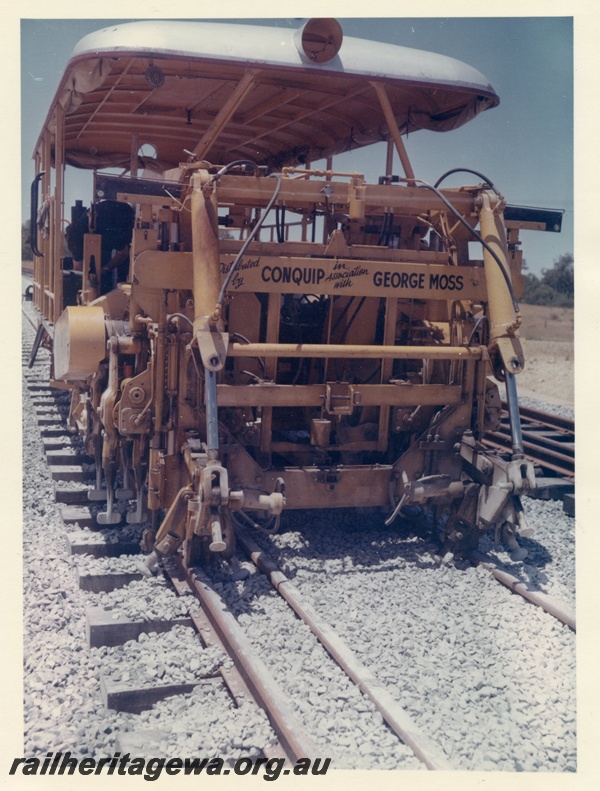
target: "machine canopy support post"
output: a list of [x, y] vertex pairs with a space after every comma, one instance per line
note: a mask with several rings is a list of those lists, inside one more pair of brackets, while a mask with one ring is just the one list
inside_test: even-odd
[[396, 121], [390, 101], [384, 86], [380, 83], [376, 82], [371, 83], [377, 94], [389, 129], [395, 145], [403, 168], [410, 185], [414, 186], [414, 173]]
[[256, 71], [249, 69], [244, 74], [227, 99], [221, 107], [218, 113], [201, 139], [194, 148], [194, 153], [199, 161], [204, 159], [228, 122], [253, 86], [257, 75]]

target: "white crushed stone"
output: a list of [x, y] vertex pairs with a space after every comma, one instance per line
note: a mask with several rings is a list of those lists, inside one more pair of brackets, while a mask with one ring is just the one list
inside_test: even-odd
[[525, 560], [518, 562], [512, 561], [508, 552], [502, 546], [496, 547], [492, 539], [487, 535], [481, 542], [481, 549], [497, 562], [498, 567], [511, 573], [518, 577], [534, 589], [550, 595], [572, 608], [575, 608], [575, 542], [576, 520], [567, 516], [560, 501], [525, 498], [523, 502], [528, 524], [535, 529], [534, 535], [528, 538], [519, 538], [519, 544], [529, 552]]
[[289, 704], [313, 738], [333, 760], [336, 769], [423, 769], [423, 765], [405, 745], [384, 725], [382, 716], [349, 678], [329, 656], [306, 625], [298, 620], [289, 607], [274, 590], [266, 578], [249, 563], [243, 563], [249, 574], [244, 581], [234, 581], [225, 568], [213, 568], [216, 581], [213, 585], [226, 602], [275, 680], [289, 697]]
[[[405, 707], [418, 726], [441, 745], [456, 769], [516, 771], [573, 771], [576, 765], [575, 716], [575, 636], [567, 627], [494, 581], [487, 571], [462, 562], [439, 564], [435, 558], [437, 547], [431, 540], [410, 534], [408, 525], [399, 524], [386, 528], [375, 518], [288, 514], [288, 529], [273, 538], [255, 537], [319, 612]], [[556, 503], [526, 500], [524, 504], [534, 528], [540, 522], [540, 544], [524, 563], [533, 569], [541, 557], [547, 579], [559, 579], [553, 591], [574, 591], [573, 542], [562, 542], [562, 536], [575, 528]]]
[[126, 554], [114, 557], [104, 557], [96, 558], [90, 555], [84, 554], [73, 556], [73, 563], [78, 569], [80, 574], [85, 575], [103, 575], [118, 574], [139, 573], [140, 555], [128, 555]]
[[[555, 620], [493, 581], [488, 573], [459, 563], [439, 564], [433, 557], [436, 547], [426, 538], [412, 535], [401, 522], [385, 529], [380, 521], [356, 515], [350, 519], [313, 513], [288, 516], [289, 527], [272, 539], [254, 536], [317, 609], [407, 710], [419, 727], [442, 745], [454, 767], [465, 770], [576, 771], [575, 678], [575, 636]], [[235, 709], [223, 691], [212, 686], [164, 701], [138, 716], [104, 710], [99, 701], [99, 672], [105, 664], [124, 675], [123, 655], [131, 661], [130, 673], [162, 672], [186, 679], [218, 667], [223, 658], [207, 652], [205, 666], [193, 630], [147, 636], [112, 649], [88, 649], [85, 642], [85, 603], [115, 593], [92, 596], [77, 591], [73, 568], [114, 563], [116, 572], [132, 558], [84, 560], [84, 556], [67, 557], [64, 543], [65, 528], [53, 498], [54, 486], [46, 470], [33, 408], [25, 388], [23, 413], [24, 487], [24, 613], [25, 755], [42, 755], [53, 749], [98, 757], [114, 754], [117, 731], [166, 729], [165, 756], [208, 754], [231, 759], [257, 753], [269, 738], [268, 724], [253, 707]], [[252, 569], [246, 581], [234, 582], [226, 571], [217, 572], [219, 588], [278, 683], [292, 694], [294, 708], [340, 768], [420, 769], [411, 752], [382, 726], [381, 717], [326, 654], [307, 628], [301, 625], [263, 577]], [[566, 602], [574, 602], [574, 522], [563, 514], [559, 503], [528, 500], [524, 504], [536, 536], [523, 541], [530, 553], [520, 569], [532, 582]], [[31, 344], [34, 330], [25, 322], [25, 336]], [[43, 365], [37, 364], [35, 374], [43, 381]], [[157, 601], [162, 587], [152, 586]], [[37, 359], [48, 359], [42, 348]]]
[[243, 700], [237, 708], [229, 696], [222, 688], [211, 685], [203, 685], [195, 688], [192, 692], [178, 698], [169, 698], [156, 704], [152, 713], [142, 712], [139, 716], [142, 728], [150, 727], [155, 717], [175, 723], [166, 736], [154, 745], [150, 742], [146, 748], [146, 755], [151, 756], [159, 754], [163, 757], [202, 756], [208, 758], [221, 758], [228, 766], [243, 757], [259, 757], [264, 746], [273, 744], [275, 738], [265, 713], [249, 702]]
[[[86, 638], [86, 594], [77, 588], [74, 564], [95, 563], [120, 564], [127, 558], [91, 559], [87, 556], [68, 556], [65, 544], [66, 530], [54, 499], [54, 485], [48, 471], [30, 397], [23, 388], [23, 453], [24, 467], [23, 500], [23, 616], [24, 756], [42, 758], [49, 752], [68, 751], [77, 756], [109, 757], [115, 754], [117, 735], [129, 731], [165, 731], [169, 736], [152, 755], [184, 756], [205, 755], [204, 750], [212, 750], [211, 756], [238, 758], [276, 740], [264, 717], [249, 706], [238, 710], [226, 692], [213, 686], [165, 700], [139, 715], [106, 710], [101, 704], [100, 673], [106, 669], [106, 656], [117, 656], [117, 649], [89, 649]], [[182, 633], [174, 630], [172, 635], [141, 635], [135, 649], [119, 647], [122, 652], [136, 651], [135, 673], [161, 673], [161, 662], [167, 678], [196, 679], [204, 673], [214, 673], [225, 659], [214, 649], [202, 649], [191, 629]], [[34, 331], [26, 320], [23, 324], [25, 344], [32, 344]], [[45, 361], [45, 372], [48, 376], [47, 352], [41, 348], [37, 358]]]
[[200, 679], [215, 676], [221, 667], [227, 667], [232, 664], [230, 659], [218, 648], [203, 648], [195, 630], [184, 626], [175, 626], [169, 631], [161, 634], [145, 633], [140, 634], [137, 640], [130, 640], [120, 646], [97, 648], [101, 659], [102, 672], [111, 681], [134, 686], [154, 683], [169, 684], [192, 683]]
[[556, 404], [549, 403], [530, 396], [519, 396], [519, 402], [522, 406], [570, 419], [574, 419], [575, 415], [572, 408]]
[[93, 594], [88, 594], [88, 603], [94, 606], [98, 606], [110, 611], [115, 611], [128, 620], [135, 621], [166, 621], [186, 617], [190, 608], [197, 601], [192, 595], [179, 597], [168, 587], [163, 575], [130, 582], [125, 586], [112, 591]]
[[66, 526], [66, 532], [71, 538], [75, 537], [78, 543], [87, 543], [94, 544], [98, 542], [98, 537], [101, 536], [109, 543], [115, 544], [120, 543], [138, 542], [140, 540], [144, 527], [143, 525], [135, 524], [129, 524], [117, 525], [110, 528], [94, 529], [87, 527], [79, 527], [74, 523]]

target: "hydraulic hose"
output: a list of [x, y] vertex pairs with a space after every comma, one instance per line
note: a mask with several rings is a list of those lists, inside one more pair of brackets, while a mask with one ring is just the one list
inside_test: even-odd
[[436, 182], [434, 186], [436, 188], [449, 176], [455, 173], [469, 173], [477, 176], [483, 180], [499, 197], [501, 194], [490, 180], [483, 174], [472, 169], [464, 168], [454, 168], [444, 173]]
[[[211, 320], [218, 321], [221, 312], [225, 294], [237, 267], [249, 245], [260, 229], [273, 206], [281, 189], [282, 177], [280, 173], [276, 174], [271, 174], [269, 177], [277, 179], [277, 183], [272, 196], [263, 213], [242, 246], [231, 266], [223, 283], [219, 293], [217, 303], [213, 312]], [[231, 167], [234, 163], [225, 167]]]
[[[489, 253], [498, 265], [506, 284], [516, 313], [520, 312], [518, 302], [508, 273], [504, 267], [497, 254], [483, 238], [465, 219], [445, 197], [437, 187], [429, 184], [419, 179], [412, 179], [417, 182], [424, 188], [434, 192], [437, 196], [460, 222]], [[484, 179], [488, 185], [497, 192], [488, 180]], [[455, 171], [448, 171], [447, 175]], [[468, 171], [479, 175], [475, 171]]]

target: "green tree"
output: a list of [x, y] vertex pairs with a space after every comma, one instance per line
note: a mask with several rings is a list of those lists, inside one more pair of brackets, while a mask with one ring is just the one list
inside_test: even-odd
[[528, 304], [562, 307], [573, 307], [574, 299], [574, 261], [572, 253], [566, 253], [556, 259], [552, 268], [548, 270], [542, 270], [541, 278], [533, 274], [528, 273], [524, 274], [525, 285], [521, 301]]
[[565, 253], [556, 260], [551, 270], [542, 270], [542, 282], [560, 294], [573, 298], [574, 294], [574, 259], [572, 253]]

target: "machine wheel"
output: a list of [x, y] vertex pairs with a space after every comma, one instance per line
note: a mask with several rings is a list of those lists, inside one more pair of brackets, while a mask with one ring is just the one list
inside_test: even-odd
[[479, 531], [476, 523], [479, 488], [478, 484], [470, 484], [466, 489], [464, 497], [458, 506], [452, 509], [444, 529], [444, 549], [452, 552], [456, 555], [466, 556], [470, 551], [477, 549], [479, 541]]

